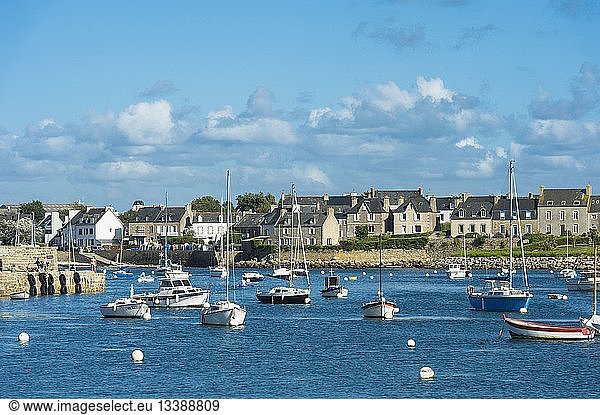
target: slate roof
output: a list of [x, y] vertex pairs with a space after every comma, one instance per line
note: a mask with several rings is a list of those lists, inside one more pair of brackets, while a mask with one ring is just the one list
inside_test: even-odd
[[[451, 216], [451, 220], [480, 219], [490, 219], [495, 197], [493, 196], [471, 196], [464, 202], [462, 202], [456, 207]], [[464, 210], [464, 217], [459, 217], [459, 211]], [[482, 208], [484, 212], [483, 217], [481, 214]]]
[[223, 221], [227, 221], [225, 213], [222, 217], [221, 212], [204, 212], [202, 213], [194, 213], [193, 218], [194, 216], [193, 223], [221, 223], [221, 218]]
[[385, 196], [389, 196], [390, 205], [400, 205], [400, 201], [401, 197], [405, 201], [412, 198], [417, 197], [422, 197], [421, 191], [417, 189], [418, 190], [375, 190], [374, 197], [383, 199]]
[[[132, 213], [134, 213], [131, 223], [144, 223], [144, 222], [148, 223], [165, 222], [165, 209], [161, 206], [149, 206], [147, 207], [143, 207]], [[168, 222], [180, 222], [186, 212], [186, 207], [168, 207], [167, 209], [169, 217]]]
[[429, 203], [426, 198], [419, 194], [418, 196], [414, 196], [406, 199], [404, 203], [397, 208], [394, 212], [398, 213], [405, 212], [408, 206], [412, 204], [413, 208], [416, 212], [423, 213], [429, 213], [433, 212]]
[[459, 197], [436, 197], [436, 201], [437, 209], [438, 212], [444, 210], [454, 210], [456, 207], [456, 202], [458, 198]]
[[[519, 215], [522, 220], [524, 219], [531, 220], [529, 219], [537, 220], [537, 204], [538, 200], [534, 198], [523, 197], [519, 197], [518, 200]], [[494, 206], [492, 210], [492, 219], [497, 220], [506, 220], [510, 219], [510, 199], [504, 195]], [[504, 218], [499, 217], [502, 211], [504, 214]], [[530, 215], [528, 219], [526, 215], [528, 211]]]
[[386, 213], [383, 207], [383, 199], [378, 197], [374, 198], [367, 198], [363, 196], [360, 196], [356, 205], [348, 209], [347, 213], [352, 214], [357, 213], [362, 206], [364, 205], [369, 213]]
[[600, 196], [592, 196], [591, 206], [590, 207], [589, 212], [592, 213], [600, 213]]
[[550, 189], [544, 188], [540, 195], [540, 199], [539, 206], [565, 206], [569, 207], [582, 206], [586, 206], [587, 202], [586, 189]]
[[234, 228], [251, 228], [260, 227], [263, 223], [264, 217], [268, 214], [262, 213], [248, 213], [242, 217], [239, 221], [235, 223]]

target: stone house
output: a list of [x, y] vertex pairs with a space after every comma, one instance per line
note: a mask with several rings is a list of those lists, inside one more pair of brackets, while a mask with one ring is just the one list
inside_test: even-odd
[[346, 237], [351, 238], [356, 237], [356, 229], [360, 226], [366, 226], [368, 230], [368, 236], [377, 235], [385, 233], [387, 221], [390, 214], [390, 200], [388, 196], [381, 198], [377, 197], [371, 198], [362, 196], [358, 198], [357, 203], [350, 208], [347, 212]]
[[155, 245], [163, 244], [165, 235], [172, 237], [183, 236], [186, 229], [190, 228], [192, 224], [193, 214], [190, 203], [182, 207], [170, 206], [166, 208], [162, 205], [150, 206], [137, 205], [132, 209], [133, 215], [128, 227], [130, 243], [137, 246], [141, 246], [150, 244]]
[[[517, 212], [515, 202], [519, 203], [518, 204], [519, 217], [521, 222], [521, 233], [524, 235], [539, 232], [539, 225], [537, 213], [537, 205], [538, 199], [531, 194], [527, 197], [520, 197], [513, 201], [513, 212]], [[508, 196], [502, 196], [492, 209], [492, 234], [496, 236], [509, 237], [510, 221], [510, 200]], [[517, 215], [515, 214], [512, 221], [512, 232], [513, 236], [518, 236], [518, 230]]]
[[451, 236], [455, 237], [467, 234], [479, 234], [487, 236], [492, 236], [492, 210], [494, 206], [500, 198], [499, 196], [469, 196], [465, 195], [465, 200], [461, 201], [451, 216]]
[[582, 189], [548, 189], [540, 185], [540, 190], [538, 206], [538, 211], [539, 231], [544, 234], [559, 235], [564, 235], [568, 231], [575, 235], [586, 233], [590, 228], [590, 222], [592, 206], [592, 186], [588, 185]]

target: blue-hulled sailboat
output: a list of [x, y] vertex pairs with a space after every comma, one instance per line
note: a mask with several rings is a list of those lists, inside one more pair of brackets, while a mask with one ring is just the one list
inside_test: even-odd
[[[476, 291], [474, 286], [469, 285], [467, 288], [468, 299], [472, 308], [481, 311], [500, 311], [515, 312], [527, 310], [533, 295], [530, 291], [528, 281], [523, 245], [523, 240], [516, 187], [514, 180], [514, 161], [512, 159], [509, 165], [509, 196], [510, 200], [509, 227], [509, 270], [508, 274], [494, 278], [486, 278], [484, 288], [480, 291]], [[513, 279], [515, 272], [513, 265], [513, 237], [515, 233], [512, 222], [515, 217], [518, 223], [517, 230], [520, 241], [521, 254], [523, 266], [523, 280], [524, 288], [520, 289], [513, 286]]]

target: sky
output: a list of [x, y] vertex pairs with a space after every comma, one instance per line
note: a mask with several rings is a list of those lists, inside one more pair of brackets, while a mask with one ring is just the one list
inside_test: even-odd
[[361, 193], [372, 187], [382, 190], [423, 189], [426, 194], [445, 196], [467, 192], [480, 195], [508, 193], [508, 163], [513, 158], [518, 194], [537, 193], [540, 185], [557, 188], [581, 188], [590, 183], [600, 195], [600, 2], [588, 0], [438, 0], [168, 1], [53, 1], [0, 1], [0, 203], [23, 203], [38, 199], [45, 203], [83, 202], [95, 206], [113, 205], [119, 211], [128, 210], [136, 199], [149, 205], [163, 203], [167, 192], [170, 205], [182, 205], [207, 194], [221, 200], [225, 192], [226, 169], [231, 170], [231, 194], [288, 192], [294, 182], [299, 195]]

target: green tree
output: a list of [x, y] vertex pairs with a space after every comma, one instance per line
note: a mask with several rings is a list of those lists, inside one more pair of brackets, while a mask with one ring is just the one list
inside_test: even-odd
[[368, 236], [368, 225], [357, 225], [355, 229], [355, 234], [357, 239], [366, 239]]
[[26, 215], [30, 216], [33, 212], [35, 215], [35, 221], [39, 222], [44, 219], [45, 215], [45, 210], [41, 201], [37, 200], [33, 200], [33, 201], [28, 203], [24, 203], [20, 205], [21, 215], [25, 216]]
[[202, 196], [202, 197], [194, 199], [191, 204], [194, 211], [199, 212], [216, 212], [220, 211], [221, 207], [220, 202], [211, 196]]
[[121, 213], [120, 212], [118, 216], [122, 223], [125, 225], [129, 224], [133, 219], [135, 215], [135, 213], [134, 211], [130, 209], [130, 210]]
[[269, 212], [271, 205], [276, 204], [276, 200], [274, 196], [270, 193], [266, 195], [261, 192], [259, 193], [245, 193], [244, 195], [240, 195], [236, 196], [237, 206], [238, 211], [252, 211], [258, 213], [265, 213]]

